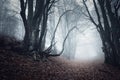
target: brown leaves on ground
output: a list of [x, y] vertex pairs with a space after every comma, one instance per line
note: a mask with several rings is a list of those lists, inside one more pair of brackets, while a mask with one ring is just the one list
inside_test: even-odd
[[8, 51], [1, 49], [0, 52], [0, 80], [120, 80], [120, 70], [115, 67], [109, 65], [103, 64], [90, 63], [88, 64], [80, 63], [72, 61], [69, 61], [59, 57], [52, 58], [52, 57], [46, 62], [39, 61], [41, 62], [34, 61], [30, 58], [27, 56], [19, 55], [15, 53], [11, 52], [13, 51]]

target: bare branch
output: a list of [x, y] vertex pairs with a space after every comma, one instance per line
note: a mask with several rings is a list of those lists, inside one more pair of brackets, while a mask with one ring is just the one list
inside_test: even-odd
[[88, 0], [83, 0], [83, 3], [89, 16], [91, 21], [94, 25], [98, 26], [99, 25], [95, 22], [90, 13], [88, 7], [85, 2]]
[[49, 12], [51, 8], [56, 2], [57, 1], [53, 0], [49, 3], [51, 3], [48, 8], [48, 12]]
[[27, 22], [25, 10], [26, 10], [24, 4], [25, 4], [24, 0], [20, 0], [20, 5], [21, 9], [20, 13], [24, 23], [26, 29], [28, 27], [26, 26], [27, 24]]
[[59, 24], [61, 20], [62, 16], [65, 16], [63, 15], [70, 11], [72, 10], [68, 10], [66, 11], [60, 16], [56, 26], [54, 31], [53, 34], [53, 35], [50, 46], [46, 49], [47, 51], [50, 47], [52, 50], [53, 40], [54, 42], [56, 32]]
[[63, 53], [64, 49], [65, 43], [68, 37], [73, 30], [76, 29], [76, 26], [75, 26], [69, 30], [64, 40], [62, 45], [62, 49], [60, 53], [58, 54], [49, 54], [49, 56], [59, 56]]
[[54, 40], [58, 26], [60, 22], [62, 17], [68, 12], [73, 11], [71, 10], [66, 10], [59, 18], [59, 19], [55, 28], [54, 33], [53, 31], [53, 36], [51, 41], [51, 45]]

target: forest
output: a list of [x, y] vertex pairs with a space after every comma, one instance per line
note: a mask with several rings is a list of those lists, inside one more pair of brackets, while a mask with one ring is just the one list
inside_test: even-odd
[[0, 80], [120, 80], [120, 0], [1, 0], [0, 3]]

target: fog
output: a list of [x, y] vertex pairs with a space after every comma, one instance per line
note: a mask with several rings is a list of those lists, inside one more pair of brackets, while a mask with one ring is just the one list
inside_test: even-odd
[[[63, 28], [67, 25], [66, 24], [70, 27], [67, 28], [69, 29], [75, 25], [76, 25], [78, 29], [71, 32], [68, 38], [68, 42], [70, 38], [71, 39], [73, 43], [69, 43], [68, 44], [66, 40], [66, 42], [65, 51], [64, 51], [63, 56], [64, 57], [66, 57], [66, 55], [64, 55], [65, 54], [69, 55], [73, 54], [69, 52], [74, 52], [75, 55], [73, 59], [71, 60], [80, 61], [97, 61], [104, 62], [104, 54], [102, 50], [102, 44], [99, 33], [97, 32], [96, 28], [85, 15], [81, 14], [82, 15], [76, 15], [77, 11], [76, 9], [76, 13], [70, 13], [70, 12], [63, 16], [61, 20], [61, 24], [60, 22], [59, 27], [56, 34], [56, 40], [57, 44], [56, 45], [58, 52], [62, 49], [62, 42], [64, 38], [62, 36], [63, 33], [65, 36], [66, 32], [65, 31], [65, 34], [64, 34], [61, 28]], [[93, 15], [94, 18], [96, 18], [94, 13], [94, 9], [91, 1], [92, 0], [88, 1], [87, 5], [89, 6], [89, 9]], [[56, 22], [55, 20], [55, 25], [56, 25], [60, 15], [58, 9], [54, 9], [56, 10], [55, 15], [53, 14], [54, 15]], [[67, 15], [68, 18], [68, 22], [65, 22], [64, 19]], [[72, 51], [71, 46], [70, 44], [75, 44], [75, 45], [72, 45], [72, 49], [75, 46], [75, 51]], [[80, 5], [81, 2], [82, 1], [78, 1], [78, 5], [84, 6], [81, 3]], [[70, 16], [67, 14], [72, 14], [72, 16]], [[78, 19], [76, 18], [80, 18], [81, 19]], [[69, 9], [69, 7], [66, 8]], [[80, 7], [79, 7], [80, 9], [82, 8]], [[49, 45], [49, 40], [48, 43]], [[77, 21], [75, 20], [77, 19]], [[72, 40], [71, 38], [72, 36]], [[62, 2], [61, 3], [62, 5]], [[84, 9], [83, 10], [84, 12]], [[71, 18], [72, 17], [72, 20]], [[66, 50], [67, 49], [69, 50]]]
[[[77, 38], [78, 45], [77, 43], [77, 45], [75, 57], [76, 60], [89, 60], [87, 61], [92, 60], [98, 60], [99, 59], [100, 61], [100, 58], [103, 59], [103, 54], [101, 47], [102, 49], [102, 45], [98, 32], [95, 30], [88, 29], [88, 31], [87, 29], [84, 33], [84, 35], [77, 35], [78, 40]], [[105, 60], [101, 60], [103, 61]]]
[[[104, 61], [104, 55], [102, 51], [102, 43], [99, 34], [96, 29], [94, 25], [82, 14], [82, 12], [78, 16], [78, 11], [80, 11], [76, 9], [75, 12], [77, 12], [77, 14], [75, 14], [71, 12], [64, 15], [61, 20], [58, 28], [56, 34], [55, 38], [56, 44], [55, 46], [57, 50], [59, 53], [62, 48], [62, 44], [66, 34], [67, 34], [68, 30], [74, 26], [77, 26], [78, 29], [71, 32], [70, 35], [67, 40], [65, 44], [65, 50], [62, 56], [63, 57], [67, 57], [64, 55], [69, 55], [74, 54], [74, 58], [72, 58], [72, 60], [83, 61], [94, 61], [99, 60]], [[59, 8], [54, 8], [55, 12], [54, 13], [50, 15], [48, 22], [48, 30], [50, 30], [52, 32], [55, 28], [59, 19], [59, 16], [66, 10], [57, 9]], [[18, 39], [21, 40], [23, 40], [24, 34], [24, 29], [22, 20], [19, 14], [18, 14], [14, 16], [17, 17], [17, 24], [15, 28], [16, 28], [14, 36]], [[50, 34], [48, 31], [47, 36], [46, 42], [46, 46], [47, 48], [50, 44], [51, 36], [50, 38]], [[19, 7], [17, 6], [15, 5], [10, 9], [14, 10], [13, 9], [19, 13]], [[91, 2], [87, 4], [92, 12], [93, 9], [92, 4]], [[73, 5], [82, 5], [82, 3], [80, 4], [76, 4], [80, 1], [77, 1], [77, 3]], [[69, 7], [65, 8], [69, 10], [71, 8], [69, 4]], [[14, 1], [13, 1], [14, 3], [19, 5], [20, 4]], [[65, 22], [67, 16], [68, 20], [66, 24], [66, 21]], [[66, 30], [65, 29], [66, 26], [69, 26]], [[58, 4], [61, 5], [62, 5], [62, 2]], [[79, 16], [80, 16], [81, 17], [77, 17]], [[10, 6], [12, 6], [11, 4]], [[79, 8], [81, 8], [80, 6]], [[68, 41], [70, 42], [67, 42]]]
[[[80, 25], [82, 33], [81, 33], [78, 31], [75, 32], [76, 36], [76, 40], [75, 43], [77, 43], [75, 53], [75, 58], [72, 60], [79, 61], [96, 61], [97, 59], [98, 63], [100, 60], [100, 62], [104, 62], [104, 53], [102, 51], [102, 44], [99, 33], [97, 31], [94, 25], [88, 21], [83, 21], [81, 25]], [[56, 45], [58, 50], [60, 51], [62, 47], [61, 46], [62, 42], [61, 39], [58, 38], [57, 40], [58, 44]], [[55, 36], [58, 37], [60, 36], [60, 33], [59, 33]], [[73, 34], [74, 34], [74, 32], [70, 33]]]

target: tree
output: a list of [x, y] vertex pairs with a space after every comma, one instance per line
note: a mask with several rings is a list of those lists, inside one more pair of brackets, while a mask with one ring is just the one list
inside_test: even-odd
[[[90, 20], [96, 27], [96, 28], [100, 35], [102, 41], [103, 47], [103, 49], [102, 47], [104, 54], [105, 52], [105, 63], [108, 63], [114, 65], [118, 65], [116, 66], [120, 65], [120, 58], [119, 60], [120, 56], [120, 40], [119, 42], [120, 36], [120, 21], [119, 19], [120, 15], [118, 15], [120, 6], [120, 1], [118, 0], [117, 0], [114, 2], [113, 0], [109, 1], [111, 0], [97, 0], [99, 2], [95, 2], [97, 1], [95, 0], [93, 0], [93, 3], [97, 17], [97, 23], [92, 16], [86, 3], [86, 0], [83, 0], [83, 3], [89, 16]], [[99, 6], [97, 5], [98, 3], [99, 5]], [[114, 8], [114, 12], [113, 10]]]
[[21, 11], [20, 13], [24, 24], [25, 30], [24, 45], [26, 49], [27, 50], [31, 50], [32, 47], [32, 50], [38, 51], [39, 49], [39, 52], [42, 52], [44, 48], [46, 35], [47, 29], [47, 25], [48, 15], [50, 10], [52, 6], [55, 2], [55, 0], [34, 0], [36, 1], [30, 0], [20, 0], [20, 5]]

